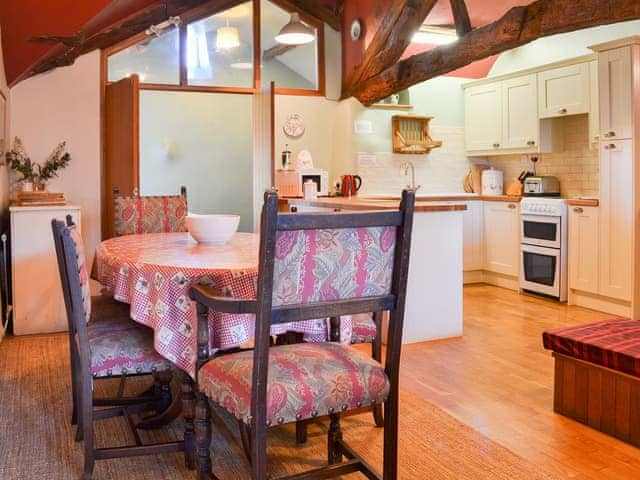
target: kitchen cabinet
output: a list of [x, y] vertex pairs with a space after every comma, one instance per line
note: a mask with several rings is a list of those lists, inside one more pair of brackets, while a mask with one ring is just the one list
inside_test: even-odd
[[485, 201], [483, 210], [484, 228], [484, 269], [491, 272], [513, 276], [519, 276], [520, 219], [518, 203], [493, 201]]
[[67, 330], [67, 321], [50, 221], [55, 218], [64, 221], [67, 215], [71, 216], [80, 229], [80, 207], [67, 206], [22, 206], [10, 206], [11, 248], [11, 268], [13, 292], [13, 330], [15, 335], [58, 332]]
[[537, 88], [537, 79], [535, 74], [531, 74], [502, 81], [502, 132], [500, 144], [500, 148], [511, 149], [526, 149], [539, 145], [540, 123], [537, 116], [537, 104], [536, 100]]
[[627, 139], [601, 142], [600, 155], [600, 218], [599, 241], [600, 245], [599, 278], [599, 290], [602, 295], [631, 302], [634, 260], [633, 236], [634, 226], [634, 213], [633, 140]]
[[595, 294], [599, 293], [598, 285], [599, 275], [599, 208], [594, 206], [569, 206], [568, 217], [568, 284], [570, 289], [574, 289]]
[[538, 73], [538, 114], [540, 119], [559, 117], [568, 115], [588, 113], [590, 108], [590, 99], [589, 66], [588, 62], [575, 64], [547, 70]]
[[598, 142], [600, 137], [599, 133], [600, 129], [599, 108], [599, 93], [598, 70], [598, 62], [595, 60], [589, 62], [590, 94], [589, 130], [589, 146], [592, 151], [599, 148]]
[[466, 88], [465, 93], [465, 139], [467, 151], [487, 151], [499, 149], [502, 138], [502, 88], [499, 82]]
[[600, 52], [598, 56], [598, 80], [600, 119], [600, 140], [602, 141], [633, 138], [633, 103], [632, 60], [632, 46], [626, 46], [619, 48]]
[[483, 201], [471, 201], [466, 202], [467, 210], [463, 212], [463, 271], [477, 271], [483, 269], [483, 256], [484, 251], [483, 244]]

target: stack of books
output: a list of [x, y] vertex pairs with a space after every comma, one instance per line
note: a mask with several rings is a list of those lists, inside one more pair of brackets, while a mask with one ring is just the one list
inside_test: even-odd
[[58, 193], [43, 191], [22, 191], [18, 193], [18, 200], [17, 204], [20, 206], [38, 206], [61, 205], [66, 205], [66, 201], [63, 193]]

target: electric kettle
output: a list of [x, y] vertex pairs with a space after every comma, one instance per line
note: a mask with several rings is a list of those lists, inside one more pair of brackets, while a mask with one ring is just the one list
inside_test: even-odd
[[360, 188], [362, 184], [362, 180], [360, 176], [356, 175], [343, 175], [341, 178], [341, 191], [343, 196], [348, 197], [355, 195]]

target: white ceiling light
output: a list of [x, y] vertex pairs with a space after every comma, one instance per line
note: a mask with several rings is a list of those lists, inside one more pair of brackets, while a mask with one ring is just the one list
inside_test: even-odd
[[283, 26], [278, 35], [276, 35], [275, 40], [279, 43], [289, 45], [299, 45], [309, 43], [315, 39], [315, 35], [313, 29], [301, 22], [298, 12], [292, 12], [289, 23]]
[[219, 27], [217, 30], [216, 43], [216, 50], [226, 50], [240, 46], [239, 35], [238, 31], [236, 27], [230, 27], [227, 20], [227, 25], [223, 27]]
[[444, 45], [452, 43], [458, 40], [458, 37], [454, 29], [431, 26], [422, 26], [414, 35], [411, 43], [439, 45]]

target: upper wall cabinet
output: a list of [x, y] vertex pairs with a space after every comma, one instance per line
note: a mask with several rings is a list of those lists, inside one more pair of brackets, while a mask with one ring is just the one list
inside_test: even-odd
[[590, 109], [590, 96], [589, 63], [587, 62], [548, 70], [538, 73], [538, 111], [540, 119], [587, 113]]
[[631, 46], [602, 52], [599, 55], [598, 67], [599, 71], [600, 125], [600, 140], [605, 141], [615, 139], [625, 139], [632, 138], [633, 130], [633, 116], [632, 55]]
[[535, 101], [537, 89], [537, 83], [536, 74], [506, 80], [502, 82], [502, 139], [501, 148], [513, 148], [522, 149], [535, 148], [539, 143], [539, 122], [537, 118], [537, 106]]
[[465, 92], [465, 125], [466, 147], [467, 151], [488, 151], [499, 148], [502, 138], [502, 93], [500, 82], [467, 88]]

